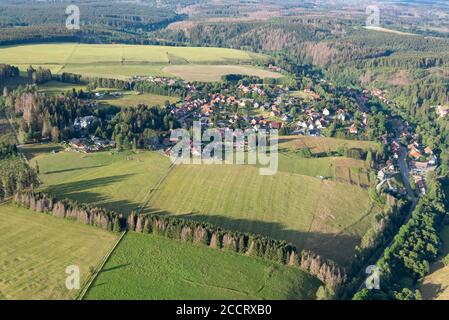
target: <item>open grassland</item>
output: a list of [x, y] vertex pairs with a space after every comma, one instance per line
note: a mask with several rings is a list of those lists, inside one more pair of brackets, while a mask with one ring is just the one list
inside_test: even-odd
[[[348, 170], [363, 170], [365, 163], [353, 159], [329, 157], [321, 158], [302, 158], [296, 155], [280, 153], [279, 158], [279, 172], [273, 176], [260, 176], [257, 167], [246, 165], [208, 165], [176, 166], [170, 170], [170, 160], [154, 152], [142, 152], [138, 154], [109, 152], [86, 154], [67, 152], [49, 153], [58, 146], [49, 144], [26, 146], [23, 150], [33, 165], [37, 162], [40, 168], [40, 178], [43, 183], [42, 190], [60, 198], [69, 198], [102, 206], [125, 214], [142, 205], [146, 212], [181, 215], [187, 218], [207, 221], [228, 229], [264, 234], [278, 239], [290, 241], [301, 248], [308, 248], [344, 264], [351, 256], [354, 249], [369, 226], [372, 215], [376, 213], [377, 208], [372, 206], [367, 190], [354, 185], [339, 182], [337, 169], [346, 166]], [[167, 178], [158, 185], [163, 177]]]
[[[244, 74], [259, 75], [263, 77], [279, 77], [280, 74], [254, 68], [247, 66], [253, 59], [264, 59], [263, 56], [239, 50], [223, 48], [217, 48], [153, 46], [106, 44], [93, 44], [60, 43], [56, 44], [42, 44], [7, 46], [0, 48], [0, 62], [16, 65], [23, 71], [30, 65], [48, 68], [54, 73], [70, 72], [92, 77], [107, 77], [123, 79], [133, 75], [176, 76], [178, 71], [180, 77], [192, 77], [187, 78], [204, 81], [215, 81], [218, 74], [240, 73]], [[174, 72], [163, 69], [168, 66], [175, 67]], [[183, 66], [190, 67], [200, 71], [184, 70]], [[212, 72], [208, 73], [206, 68], [211, 68]], [[208, 66], [200, 66], [204, 63]], [[198, 68], [192, 65], [200, 65]]]
[[43, 191], [47, 192], [58, 198], [69, 198], [86, 203], [90, 203], [126, 214], [143, 203], [151, 189], [168, 170], [171, 163], [169, 159], [155, 152], [143, 152], [136, 154], [129, 152], [118, 153], [110, 152], [103, 152], [88, 154], [73, 152], [59, 152], [55, 154], [46, 153], [52, 145], [38, 145], [24, 148], [25, 154], [34, 156], [31, 161], [33, 166], [37, 161], [40, 169], [40, 178], [43, 184], [41, 187]]
[[315, 177], [322, 179], [332, 179], [340, 182], [352, 184], [363, 187], [369, 187], [369, 178], [364, 161], [343, 157], [332, 157], [304, 158], [293, 152], [283, 152], [279, 154], [279, 171], [280, 171]]
[[229, 74], [236, 74], [252, 76], [257, 76], [261, 78], [279, 78], [283, 76], [282, 74], [269, 71], [249, 66], [229, 65], [178, 65], [176, 66], [169, 66], [162, 69], [165, 73], [174, 75], [188, 81], [202, 81], [215, 82], [220, 81], [222, 76]]
[[346, 147], [347, 149], [354, 148], [359, 148], [365, 150], [379, 150], [380, 146], [378, 143], [370, 141], [349, 140], [332, 138], [324, 137], [318, 137], [304, 136], [298, 135], [300, 136], [284, 136], [279, 139], [279, 147], [280, 149], [284, 148], [288, 150], [296, 150], [300, 149], [309, 148], [313, 154], [320, 154], [330, 152], [336, 152], [340, 148]]
[[163, 106], [167, 100], [171, 103], [176, 103], [180, 98], [159, 95], [151, 94], [138, 94], [136, 91], [131, 93], [127, 93], [122, 95], [122, 96], [103, 99], [98, 101], [102, 104], [106, 104], [115, 106], [120, 107], [135, 107], [140, 104], [144, 104], [149, 106], [153, 106], [158, 105]]
[[284, 239], [302, 248], [310, 249], [342, 263], [347, 262], [361, 237], [368, 229], [372, 215], [375, 211], [366, 190], [352, 185], [281, 171], [272, 176], [260, 176], [257, 168], [252, 166], [198, 165], [180, 165], [175, 167], [163, 183], [153, 195], [147, 207], [147, 212], [177, 215], [187, 218], [210, 222], [228, 229], [264, 234], [279, 239]]
[[[421, 288], [423, 299], [428, 300], [434, 299], [439, 300], [449, 300], [449, 265], [445, 266], [440, 260], [431, 267], [431, 274], [424, 278]], [[445, 226], [441, 233], [441, 237], [443, 241], [442, 257], [449, 255], [449, 226]]]
[[39, 91], [42, 92], [52, 95], [56, 95], [70, 91], [74, 89], [78, 91], [82, 90], [86, 91], [86, 86], [81, 84], [75, 84], [65, 83], [57, 81], [51, 81], [44, 84], [39, 85]]
[[1, 204], [0, 212], [0, 299], [74, 299], [80, 291], [75, 290], [70, 291], [65, 288], [65, 281], [68, 275], [64, 272], [69, 265], [78, 265], [81, 273], [81, 287], [87, 282], [90, 276], [90, 267], [97, 267], [111, 248], [117, 239], [117, 235], [100, 229], [57, 218], [48, 215], [33, 212], [7, 204]]
[[87, 293], [85, 299], [224, 299], [313, 299], [320, 282], [306, 273], [299, 270], [254, 258], [225, 251], [221, 251], [205, 247], [163, 238], [153, 235], [132, 233], [127, 234], [118, 246]]

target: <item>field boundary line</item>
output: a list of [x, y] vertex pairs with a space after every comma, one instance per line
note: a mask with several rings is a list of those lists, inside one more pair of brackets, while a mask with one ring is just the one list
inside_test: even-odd
[[69, 64], [69, 59], [70, 61], [75, 52], [78, 48], [80, 43], [75, 43], [73, 47], [70, 52], [66, 58], [64, 62], [62, 62], [59, 69], [56, 73], [56, 74], [60, 74], [65, 67]]
[[106, 255], [104, 258], [102, 262], [95, 272], [90, 278], [79, 295], [77, 296], [76, 300], [83, 300], [84, 297], [90, 287], [109, 259], [112, 254], [127, 232], [128, 231], [123, 231], [116, 243], [115, 244]]
[[146, 198], [142, 203], [138, 210], [138, 213], [142, 213], [143, 209], [149, 204], [155, 192], [159, 188], [169, 175], [172, 171], [175, 166], [178, 159], [178, 158], [173, 162], [172, 162], [167, 171], [151, 189], [150, 187], [150, 189], [145, 198]]

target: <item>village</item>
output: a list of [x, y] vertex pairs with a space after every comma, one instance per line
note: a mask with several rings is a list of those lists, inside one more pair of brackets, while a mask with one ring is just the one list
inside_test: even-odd
[[[164, 77], [134, 76], [132, 81], [146, 81], [165, 86], [182, 86], [185, 90], [186, 95], [181, 102], [166, 106], [170, 113], [183, 128], [190, 127], [194, 121], [199, 121], [203, 128], [216, 128], [223, 131], [230, 129], [252, 129], [256, 131], [263, 129], [276, 129], [282, 135], [328, 136], [327, 128], [332, 125], [338, 128], [345, 138], [358, 139], [365, 139], [365, 130], [369, 117], [367, 112], [359, 112], [363, 108], [355, 107], [349, 108], [342, 105], [338, 107], [328, 103], [312, 87], [297, 91], [291, 91], [287, 85], [269, 85], [245, 80], [238, 83], [227, 83], [225, 89], [217, 93], [210, 93], [198, 92], [194, 83], [184, 82]], [[76, 138], [67, 142], [67, 146], [73, 150], [84, 152], [94, 152], [115, 147], [115, 142], [96, 137], [91, 130], [98, 120], [94, 115], [75, 118], [73, 129], [78, 133]], [[160, 132], [159, 143], [154, 144], [156, 149], [166, 149], [172, 147], [174, 142], [167, 139], [169, 132]], [[120, 97], [124, 93], [119, 92], [98, 92], [94, 93], [94, 99], [101, 99], [107, 96]], [[355, 111], [361, 114], [356, 120]], [[323, 79], [320, 84], [329, 85]], [[110, 116], [106, 122], [110, 122], [114, 116]]]

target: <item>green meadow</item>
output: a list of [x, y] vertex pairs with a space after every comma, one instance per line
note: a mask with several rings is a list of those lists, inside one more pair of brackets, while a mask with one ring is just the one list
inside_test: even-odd
[[86, 284], [91, 275], [90, 269], [98, 267], [117, 239], [119, 235], [93, 227], [35, 212], [8, 204], [0, 204], [0, 211], [0, 262], [0, 299], [75, 299], [80, 291], [66, 289], [65, 282], [67, 275], [65, 271], [68, 266], [75, 265], [79, 266], [81, 274], [81, 287]]
[[179, 300], [200, 299], [313, 299], [320, 284], [318, 280], [301, 270], [226, 251], [220, 251], [206, 247], [164, 238], [155, 235], [141, 234], [131, 232], [124, 237], [86, 294], [85, 299], [174, 299]]
[[249, 66], [254, 59], [265, 59], [264, 56], [235, 49], [206, 47], [180, 47], [139, 45], [58, 43], [56, 44], [37, 44], [0, 47], [0, 62], [18, 66], [23, 72], [29, 65], [47, 67], [54, 73], [66, 72], [79, 74], [90, 77], [100, 77], [126, 79], [134, 75], [145, 75], [179, 77], [187, 80], [210, 81], [218, 81], [222, 75], [233, 73], [246, 74], [272, 78], [280, 77], [280, 74]]
[[[132, 209], [137, 208], [144, 202], [151, 190], [165, 173], [166, 174], [171, 163], [169, 159], [157, 153], [151, 152], [141, 152], [137, 154], [130, 152], [103, 152], [88, 154], [67, 151], [69, 152], [48, 153], [50, 146], [43, 145], [25, 148], [25, 153], [31, 155], [31, 164], [38, 163], [40, 170], [41, 187], [42, 191], [49, 193], [58, 198], [68, 198], [104, 207], [127, 215]], [[45, 149], [40, 152], [39, 147]]]
[[302, 158], [294, 154], [279, 154], [279, 172], [272, 176], [261, 176], [257, 167], [248, 165], [177, 165], [172, 167], [169, 159], [155, 152], [105, 152], [86, 154], [68, 151], [51, 153], [51, 145], [34, 145], [23, 149], [33, 165], [37, 162], [40, 169], [41, 189], [59, 198], [69, 198], [101, 206], [127, 214], [134, 208], [142, 207], [144, 211], [162, 214], [178, 215], [187, 218], [210, 222], [228, 229], [263, 234], [277, 239], [286, 240], [300, 247], [313, 250], [341, 263], [348, 262], [361, 238], [370, 226], [371, 219], [378, 208], [373, 205], [367, 190], [356, 184], [340, 182], [338, 173], [342, 167], [351, 170], [364, 168], [364, 162], [345, 158]]
[[146, 210], [153, 213], [175, 215], [185, 218], [209, 222], [231, 230], [237, 230], [262, 234], [290, 242], [301, 248], [306, 248], [345, 264], [352, 255], [355, 247], [369, 227], [372, 215], [376, 213], [376, 208], [372, 203], [367, 190], [357, 186], [290, 172], [279, 171], [275, 176], [260, 176], [257, 168], [252, 166], [216, 165], [177, 165], [151, 197]]

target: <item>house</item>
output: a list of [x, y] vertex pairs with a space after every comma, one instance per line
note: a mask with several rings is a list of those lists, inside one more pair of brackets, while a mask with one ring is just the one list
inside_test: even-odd
[[437, 157], [432, 154], [429, 158], [428, 163], [429, 166], [435, 166], [437, 163]]
[[269, 125], [271, 129], [281, 129], [283, 127], [283, 123], [281, 122], [271, 121]]
[[425, 154], [430, 155], [434, 154], [433, 153], [433, 151], [430, 147], [426, 147], [424, 150]]
[[343, 122], [346, 120], [346, 112], [344, 110], [340, 109], [337, 112], [337, 119]]
[[413, 161], [412, 164], [412, 168], [416, 170], [417, 171], [421, 172], [426, 171], [427, 167], [428, 169], [428, 164], [427, 162], [423, 162]]
[[352, 134], [358, 134], [358, 129], [356, 124], [354, 123], [349, 129], [349, 133]]
[[95, 98], [98, 99], [100, 99], [104, 97], [106, 95], [98, 92], [95, 93]]
[[330, 111], [326, 108], [325, 108], [322, 113], [323, 113], [324, 116], [329, 116], [330, 115]]
[[423, 156], [421, 152], [415, 147], [413, 146], [414, 147], [410, 148], [409, 155], [410, 157], [415, 159], [416, 160], [417, 160]]
[[449, 112], [449, 106], [444, 106], [441, 105], [437, 106], [437, 114], [442, 118], [448, 116]]
[[362, 123], [365, 128], [367, 125], [367, 115], [365, 111], [362, 115]]
[[96, 117], [92, 116], [87, 116], [83, 117], [77, 117], [74, 122], [73, 126], [75, 130], [88, 129], [93, 123], [96, 119]]
[[383, 181], [385, 179], [386, 175], [385, 171], [382, 169], [383, 170], [379, 170], [378, 173], [377, 178], [381, 181]]

